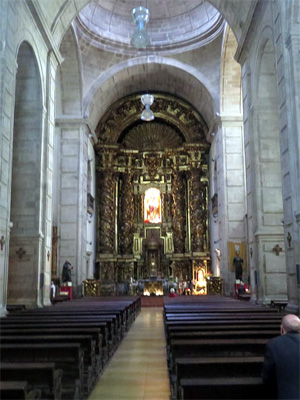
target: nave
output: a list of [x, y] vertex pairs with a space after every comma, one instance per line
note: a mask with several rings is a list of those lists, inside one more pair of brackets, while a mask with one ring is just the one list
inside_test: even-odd
[[142, 309], [127, 335], [109, 363], [103, 374], [88, 400], [166, 400], [170, 399], [169, 381], [167, 367], [167, 361], [162, 307], [147, 307]]
[[265, 399], [276, 398], [264, 386], [261, 379], [262, 363], [267, 340], [280, 334], [280, 325], [283, 314], [277, 310], [222, 296], [179, 296], [175, 298], [164, 297], [164, 307], [141, 307], [141, 297], [85, 298], [43, 309], [17, 311], [1, 319], [1, 399], [6, 400], [17, 399], [92, 400], [163, 399], [180, 400], [203, 399]]

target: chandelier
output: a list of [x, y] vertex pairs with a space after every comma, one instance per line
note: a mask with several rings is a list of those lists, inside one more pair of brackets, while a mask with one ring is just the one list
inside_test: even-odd
[[153, 112], [150, 108], [154, 101], [154, 96], [150, 94], [146, 94], [141, 96], [141, 101], [145, 108], [142, 113], [141, 115], [141, 119], [148, 122], [154, 120], [155, 117]]
[[133, 20], [137, 23], [138, 26], [136, 31], [133, 34], [131, 38], [131, 45], [137, 48], [143, 48], [147, 47], [150, 43], [150, 40], [147, 32], [145, 28], [145, 26], [149, 21], [150, 17], [150, 13], [148, 9], [144, 7], [140, 6], [141, 7], [137, 7], [132, 10], [132, 16]]

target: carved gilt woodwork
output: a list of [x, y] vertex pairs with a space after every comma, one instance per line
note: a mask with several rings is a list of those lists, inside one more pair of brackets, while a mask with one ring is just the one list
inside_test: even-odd
[[204, 250], [205, 238], [205, 225], [203, 225], [202, 214], [203, 201], [204, 201], [202, 194], [202, 186], [200, 181], [201, 177], [201, 169], [193, 167], [190, 171], [190, 213], [191, 235], [191, 247], [193, 252], [200, 252]]
[[[196, 143], [201, 143], [207, 147], [206, 136], [208, 129], [206, 123], [198, 112], [187, 103], [180, 99], [169, 95], [158, 93], [153, 93], [155, 100], [151, 108], [154, 113], [156, 118], [163, 118], [165, 122], [177, 128], [179, 132], [183, 135], [185, 142]], [[143, 107], [139, 94], [126, 97], [118, 101], [112, 105], [101, 119], [96, 130], [96, 134], [99, 140], [103, 143], [127, 143], [123, 136], [120, 138], [120, 132], [128, 132], [128, 126], [139, 120]], [[132, 148], [138, 148], [136, 145]], [[143, 146], [140, 150], [144, 150]], [[154, 144], [152, 140], [149, 141]]]
[[[168, 95], [156, 93], [152, 108], [156, 119], [150, 123], [141, 122], [140, 117], [143, 108], [139, 95], [129, 96], [112, 105], [100, 121], [96, 131], [98, 142], [95, 146], [96, 156], [97, 188], [96, 197], [97, 239], [97, 261], [100, 266], [100, 280], [106, 282], [108, 286], [101, 286], [101, 292], [114, 290], [109, 285], [110, 281], [120, 282], [124, 285], [135, 275], [139, 279], [148, 279], [155, 276], [163, 278], [168, 276], [170, 263], [174, 252], [176, 256], [173, 272], [178, 279], [191, 279], [193, 252], [205, 253], [207, 240], [207, 156], [210, 144], [206, 142], [207, 126], [198, 112], [185, 102]], [[144, 196], [147, 189], [156, 189], [160, 191], [161, 207], [161, 220], [149, 219], [144, 220]], [[154, 235], [159, 245], [156, 249], [144, 246], [149, 238], [148, 233]]]
[[99, 251], [102, 253], [108, 253], [112, 254], [114, 251], [115, 231], [114, 216], [114, 174], [111, 169], [104, 171], [100, 174], [99, 191], [98, 189], [99, 199], [99, 218], [100, 222], [99, 233]]
[[185, 188], [184, 181], [181, 174], [176, 170], [173, 171], [172, 194], [173, 201], [172, 208], [172, 223], [173, 233], [174, 249], [175, 253], [185, 253], [185, 239], [186, 229], [185, 206]]
[[133, 248], [133, 237], [134, 227], [133, 223], [134, 213], [133, 192], [132, 183], [132, 173], [128, 172], [123, 174], [121, 193], [120, 206], [120, 220], [119, 224], [120, 228], [120, 254], [132, 254]]

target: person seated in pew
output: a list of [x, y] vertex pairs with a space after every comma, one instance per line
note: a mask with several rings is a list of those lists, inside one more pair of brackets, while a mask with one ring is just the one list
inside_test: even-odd
[[242, 282], [241, 280], [240, 285], [238, 289], [238, 293], [239, 295], [241, 294], [245, 294], [246, 292], [246, 290], [245, 285], [243, 281]]
[[262, 378], [265, 384], [269, 387], [270, 391], [276, 390], [277, 399], [286, 399], [284, 400], [300, 399], [300, 320], [296, 315], [288, 314], [282, 319], [281, 330], [281, 336], [272, 339], [267, 343], [262, 373]]
[[173, 298], [177, 297], [177, 293], [176, 295], [175, 290], [174, 288], [171, 288], [169, 293], [168, 297]]

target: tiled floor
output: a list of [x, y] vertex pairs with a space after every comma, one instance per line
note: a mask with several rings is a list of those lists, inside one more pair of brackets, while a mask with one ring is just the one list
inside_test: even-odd
[[94, 390], [90, 395], [89, 400], [170, 400], [169, 381], [167, 369], [166, 354], [162, 308], [155, 308], [143, 308], [127, 335], [110, 361]]

